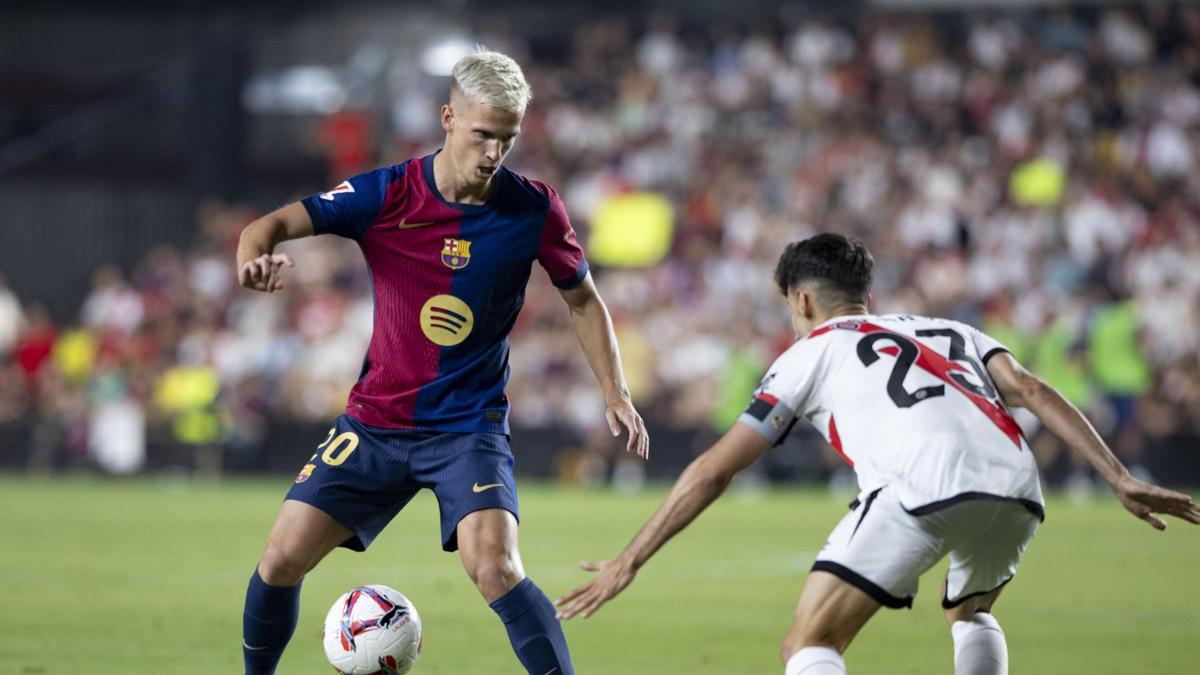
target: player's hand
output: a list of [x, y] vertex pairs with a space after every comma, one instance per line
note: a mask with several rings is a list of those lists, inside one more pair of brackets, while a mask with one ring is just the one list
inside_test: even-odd
[[641, 459], [648, 459], [649, 451], [649, 443], [648, 434], [644, 422], [628, 398], [620, 398], [606, 406], [605, 418], [614, 437], [619, 437], [622, 425], [629, 431], [629, 437], [626, 448], [627, 452], [636, 452]]
[[1121, 503], [1129, 512], [1158, 530], [1166, 530], [1166, 523], [1152, 514], [1158, 513], [1170, 515], [1194, 524], [1200, 524], [1200, 507], [1188, 495], [1156, 486], [1137, 479], [1127, 474], [1118, 480], [1113, 489]]
[[264, 254], [245, 263], [239, 271], [239, 284], [248, 289], [270, 293], [283, 288], [282, 267], [293, 267], [294, 263], [287, 254]]
[[603, 604], [623, 591], [636, 578], [637, 570], [623, 556], [612, 560], [597, 562], [582, 561], [578, 564], [583, 570], [600, 572], [589, 583], [579, 587], [553, 602], [559, 608], [556, 617], [561, 620], [566, 620], [580, 614], [586, 619], [596, 612]]

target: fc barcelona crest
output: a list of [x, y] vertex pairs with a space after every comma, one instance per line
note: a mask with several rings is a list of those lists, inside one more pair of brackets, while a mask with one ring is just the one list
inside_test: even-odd
[[441, 255], [441, 261], [449, 268], [455, 270], [461, 269], [467, 266], [470, 261], [470, 241], [450, 238], [446, 238], [444, 246]]
[[299, 484], [305, 482], [310, 478], [317, 465], [310, 463], [304, 466], [295, 479], [294, 483]]

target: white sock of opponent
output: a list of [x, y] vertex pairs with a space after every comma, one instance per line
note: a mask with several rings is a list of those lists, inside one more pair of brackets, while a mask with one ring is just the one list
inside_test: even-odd
[[951, 627], [954, 645], [955, 667], [955, 675], [1007, 675], [1008, 671], [1007, 647], [1004, 633], [996, 619], [989, 613], [977, 612], [968, 621], [955, 621]]
[[846, 671], [843, 658], [836, 650], [826, 647], [807, 647], [800, 650], [789, 659], [786, 665], [785, 675], [845, 675]]

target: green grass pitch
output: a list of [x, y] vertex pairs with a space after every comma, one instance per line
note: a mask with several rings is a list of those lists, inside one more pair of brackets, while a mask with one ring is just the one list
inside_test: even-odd
[[[244, 589], [288, 481], [284, 478], [207, 485], [151, 479], [124, 481], [8, 477], [0, 479], [0, 674], [241, 674], [240, 625]], [[729, 493], [658, 555], [626, 592], [592, 619], [571, 621], [566, 628], [577, 670], [582, 674], [709, 673], [782, 673], [776, 652], [810, 561], [845, 508], [845, 499], [820, 491], [777, 490], [756, 495]], [[1112, 498], [1081, 505], [1053, 498], [1044, 525], [995, 612], [1008, 634], [1012, 673], [1182, 673], [1200, 670], [1200, 530], [1176, 521], [1162, 535], [1123, 513]], [[462, 572], [457, 556], [440, 552], [435, 501], [423, 492], [365, 555], [337, 550], [305, 581], [300, 625], [280, 668], [281, 675], [329, 673], [320, 645], [321, 621], [331, 601], [358, 583], [380, 583], [397, 587], [416, 603], [427, 631], [423, 655], [414, 674], [521, 673], [499, 623]], [[606, 491], [579, 492], [529, 484], [522, 488], [521, 548], [528, 574], [553, 597], [584, 581], [588, 575], [573, 566], [579, 559], [611, 556], [626, 542], [664, 496], [662, 487], [629, 497]], [[952, 673], [951, 642], [937, 601], [941, 568], [926, 575], [913, 611], [882, 610], [848, 651], [848, 668], [857, 673]]]

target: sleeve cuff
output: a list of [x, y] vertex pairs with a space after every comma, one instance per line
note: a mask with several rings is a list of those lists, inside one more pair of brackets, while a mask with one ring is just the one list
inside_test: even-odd
[[757, 432], [767, 440], [773, 444], [777, 442], [778, 438], [777, 434], [769, 430], [763, 425], [761, 420], [759, 420], [747, 412], [743, 412], [739, 416], [736, 421], [741, 423]]
[[554, 284], [557, 288], [564, 290], [568, 290], [576, 287], [585, 279], [589, 271], [589, 265], [585, 257], [576, 270], [571, 276], [559, 281], [555, 281]]
[[324, 219], [323, 214], [319, 207], [315, 204], [314, 200], [318, 198], [315, 194], [301, 199], [301, 203], [308, 213], [314, 228], [314, 234], [325, 234], [329, 232]]
[[774, 445], [779, 445], [785, 440], [798, 419], [796, 415], [786, 403], [768, 394], [763, 393], [756, 396], [744, 412], [739, 416], [738, 421], [753, 428]]
[[1011, 353], [1010, 350], [1004, 347], [996, 347], [986, 353], [982, 358], [982, 363], [986, 366], [987, 363], [991, 358], [1000, 353]]

